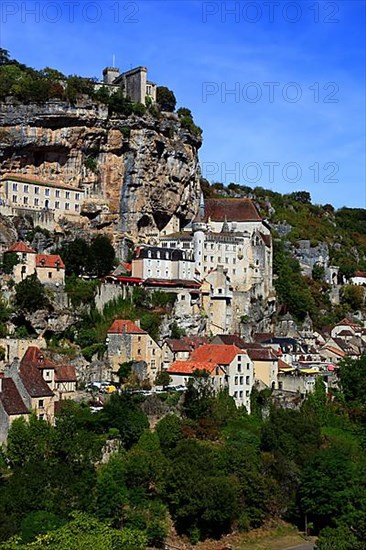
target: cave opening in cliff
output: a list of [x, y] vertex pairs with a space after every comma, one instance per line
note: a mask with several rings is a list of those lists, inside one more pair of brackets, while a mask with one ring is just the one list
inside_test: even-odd
[[152, 226], [152, 221], [150, 217], [147, 215], [145, 214], [138, 220], [137, 225], [139, 231], [140, 231], [150, 226]]

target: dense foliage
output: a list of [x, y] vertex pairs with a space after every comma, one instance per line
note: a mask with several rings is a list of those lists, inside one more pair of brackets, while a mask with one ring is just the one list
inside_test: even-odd
[[74, 276], [102, 277], [110, 273], [113, 268], [115, 260], [115, 250], [109, 238], [105, 235], [98, 235], [92, 239], [90, 244], [82, 238], [77, 238], [70, 242], [66, 242], [59, 248], [56, 251], [62, 258], [66, 266], [66, 275]]
[[[149, 431], [149, 423], [139, 404], [140, 398], [127, 395], [113, 396], [100, 413], [92, 414], [87, 407], [67, 402], [60, 412], [54, 428], [32, 416], [29, 423], [17, 419], [12, 425], [1, 469], [0, 498], [0, 540], [14, 539], [0, 545], [2, 549], [41, 548], [43, 543], [53, 548], [62, 548], [70, 540], [69, 548], [142, 548], [147, 544], [161, 549], [167, 535], [170, 515], [178, 532], [189, 536], [192, 542], [209, 537], [219, 537], [235, 528], [244, 531], [260, 526], [268, 518], [283, 518], [316, 534], [320, 531], [319, 550], [361, 549], [366, 532], [365, 459], [363, 451], [365, 440], [365, 392], [363, 388], [366, 358], [342, 365], [341, 380], [343, 392], [332, 402], [327, 400], [323, 383], [318, 381], [315, 391], [298, 410], [279, 409], [270, 404], [269, 395], [253, 391], [251, 416], [237, 407], [227, 393], [213, 394], [204, 374], [199, 374], [185, 395], [181, 417], [171, 413], [159, 421], [154, 432]], [[114, 452], [107, 462], [100, 463], [102, 449], [108, 439], [113, 439]], [[104, 534], [106, 546], [100, 546]], [[346, 377], [351, 369], [354, 377]], [[262, 416], [262, 406], [268, 411]]]

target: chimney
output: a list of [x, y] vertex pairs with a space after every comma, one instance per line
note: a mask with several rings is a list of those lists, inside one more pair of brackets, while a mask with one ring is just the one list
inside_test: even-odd
[[135, 321], [136, 326], [140, 328], [140, 319], [139, 319]]
[[0, 394], [2, 391], [2, 377], [0, 377]]

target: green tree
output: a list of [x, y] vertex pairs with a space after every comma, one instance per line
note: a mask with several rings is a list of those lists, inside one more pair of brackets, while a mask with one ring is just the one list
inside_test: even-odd
[[98, 277], [102, 277], [108, 274], [112, 271], [114, 265], [115, 257], [115, 251], [113, 246], [109, 238], [105, 235], [99, 235], [92, 240], [90, 247], [89, 257], [91, 262], [91, 266], [89, 267], [88, 271]]
[[5, 274], [11, 274], [13, 273], [13, 269], [18, 263], [18, 257], [16, 253], [9, 252], [5, 253], [4, 252], [3, 263], [2, 267]]
[[166, 370], [161, 370], [157, 375], [155, 380], [155, 384], [158, 385], [163, 386], [164, 388], [170, 384], [171, 380], [171, 378], [169, 374]]
[[363, 306], [364, 302], [364, 289], [362, 286], [352, 285], [344, 285], [341, 290], [340, 302], [352, 311], [356, 311], [360, 310]]
[[165, 86], [158, 86], [156, 92], [156, 100], [159, 105], [163, 111], [174, 112], [176, 105], [176, 99], [174, 93]]
[[21, 536], [22, 542], [27, 543], [31, 542], [36, 539], [37, 536], [54, 530], [62, 526], [65, 522], [58, 516], [51, 512], [40, 510], [35, 512], [32, 512], [23, 519], [21, 526]]
[[121, 395], [112, 395], [110, 399], [106, 404], [101, 414], [101, 419], [102, 423], [105, 428], [114, 428], [118, 429], [120, 439], [124, 447], [128, 448], [137, 442], [143, 431], [149, 427], [148, 420], [146, 416], [133, 400], [132, 397], [123, 394]]
[[49, 307], [49, 303], [44, 287], [35, 274], [32, 274], [15, 286], [15, 304], [21, 309], [29, 312], [33, 312], [43, 308]]

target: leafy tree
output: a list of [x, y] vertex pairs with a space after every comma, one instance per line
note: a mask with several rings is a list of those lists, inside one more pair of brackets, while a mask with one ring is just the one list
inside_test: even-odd
[[160, 85], [157, 89], [157, 93], [156, 100], [159, 105], [163, 111], [174, 112], [176, 105], [176, 99], [174, 93], [166, 87]]
[[345, 401], [351, 407], [361, 407], [364, 411], [366, 404], [366, 378], [365, 374], [366, 370], [366, 354], [357, 359], [345, 358], [340, 363], [339, 374], [340, 384]]
[[148, 428], [149, 424], [146, 416], [137, 406], [131, 397], [124, 394], [120, 395], [113, 394], [101, 413], [101, 419], [102, 423], [105, 427], [118, 429], [120, 439], [124, 447], [128, 448], [137, 442], [144, 430]]
[[21, 536], [22, 542], [27, 543], [34, 541], [38, 535], [52, 531], [62, 526], [65, 522], [58, 516], [51, 512], [40, 510], [38, 511], [29, 513], [23, 520], [21, 526]]
[[323, 266], [319, 264], [315, 264], [312, 270], [312, 278], [316, 281], [320, 281], [324, 280], [325, 272], [325, 270]]
[[173, 450], [184, 437], [182, 430], [183, 425], [181, 420], [177, 416], [173, 414], [169, 414], [161, 419], [158, 423], [156, 427], [156, 432], [158, 436], [160, 441], [160, 445], [164, 452], [168, 452]]
[[12, 274], [13, 273], [13, 269], [18, 263], [18, 257], [16, 253], [9, 252], [4, 254], [3, 260], [3, 264], [2, 266], [4, 273], [8, 274]]
[[89, 256], [91, 263], [91, 265], [88, 271], [94, 274], [98, 277], [102, 277], [110, 273], [114, 265], [115, 257], [115, 251], [112, 245], [110, 240], [107, 236], [103, 235], [99, 235], [93, 239], [90, 246]]
[[86, 281], [79, 278], [74, 275], [66, 279], [65, 289], [67, 294], [71, 301], [72, 307], [77, 307], [81, 305], [93, 305], [98, 283], [97, 281]]
[[45, 292], [44, 287], [35, 274], [32, 274], [15, 286], [15, 304], [21, 309], [29, 312], [33, 312], [43, 308], [47, 308], [49, 306], [49, 302]]
[[163, 370], [159, 372], [156, 377], [155, 382], [156, 385], [160, 385], [164, 387], [168, 386], [170, 384], [171, 380], [169, 373], [165, 370]]
[[43, 550], [48, 547], [54, 550], [90, 550], [91, 547], [94, 550], [143, 550], [146, 546], [146, 535], [140, 531], [127, 528], [120, 530], [114, 529], [92, 517], [82, 512], [73, 512], [71, 521], [58, 529], [48, 532], [47, 534], [38, 536], [33, 543], [24, 545], [17, 539], [0, 545], [1, 550]]
[[362, 308], [364, 303], [364, 289], [362, 286], [352, 285], [344, 285], [341, 290], [341, 304], [343, 304], [347, 307], [352, 311], [356, 311]]
[[188, 418], [195, 420], [206, 418], [211, 416], [212, 406], [214, 399], [214, 391], [211, 379], [206, 371], [197, 370], [189, 381], [187, 390], [185, 393], [184, 406], [184, 411]]
[[185, 337], [186, 333], [185, 330], [180, 327], [176, 321], [173, 321], [170, 328], [171, 333], [170, 334], [170, 338], [175, 339], [181, 339], [184, 335]]

